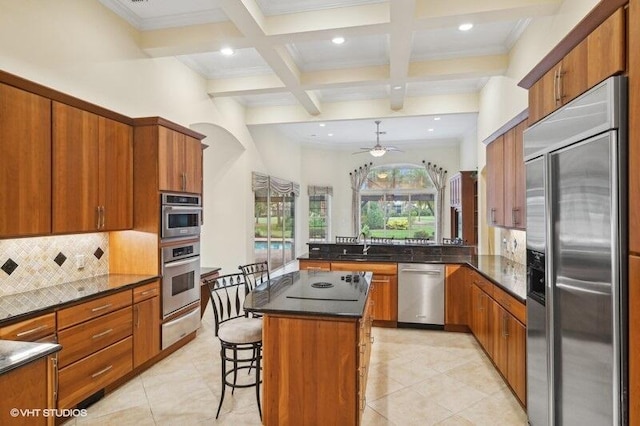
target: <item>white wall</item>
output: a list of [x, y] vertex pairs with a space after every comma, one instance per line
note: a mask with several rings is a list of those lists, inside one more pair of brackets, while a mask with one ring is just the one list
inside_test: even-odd
[[552, 49], [599, 1], [595, 0], [565, 0], [560, 6], [556, 15], [536, 19], [530, 24], [510, 52], [510, 62], [505, 76], [492, 77], [480, 93], [480, 103], [478, 119], [478, 140], [477, 159], [479, 174], [478, 186], [479, 196], [479, 254], [501, 254], [500, 231], [486, 226], [486, 173], [484, 169], [486, 164], [486, 148], [481, 142], [529, 106], [527, 91], [516, 85]]

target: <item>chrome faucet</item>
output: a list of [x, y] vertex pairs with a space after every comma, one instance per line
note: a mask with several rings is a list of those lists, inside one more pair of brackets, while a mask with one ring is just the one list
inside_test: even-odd
[[364, 232], [363, 231], [360, 235], [360, 237], [362, 237], [363, 246], [363, 250], [362, 254], [365, 255], [366, 255], [371, 246], [372, 245], [367, 245], [366, 238], [366, 236]]

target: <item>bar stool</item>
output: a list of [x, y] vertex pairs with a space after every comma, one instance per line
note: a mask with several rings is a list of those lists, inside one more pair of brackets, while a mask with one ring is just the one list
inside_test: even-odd
[[267, 261], [253, 263], [251, 264], [241, 265], [238, 267], [242, 272], [244, 276], [245, 283], [247, 287], [247, 292], [251, 291], [257, 286], [265, 282], [268, 282], [270, 279], [269, 269]]
[[[206, 281], [210, 291], [215, 323], [215, 334], [219, 338], [221, 346], [221, 368], [222, 392], [216, 416], [217, 420], [224, 399], [226, 387], [231, 386], [233, 395], [235, 388], [246, 388], [256, 386], [256, 396], [260, 418], [262, 419], [260, 399], [262, 331], [262, 319], [246, 317], [242, 307], [247, 288], [242, 273], [223, 275]], [[245, 384], [237, 384], [238, 371], [247, 370], [255, 369], [255, 380]], [[232, 364], [231, 368], [227, 370], [227, 362]]]

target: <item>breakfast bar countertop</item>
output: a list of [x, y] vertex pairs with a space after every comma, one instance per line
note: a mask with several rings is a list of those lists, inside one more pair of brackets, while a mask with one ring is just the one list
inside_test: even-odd
[[370, 285], [372, 274], [359, 272], [300, 271], [296, 271], [273, 278], [268, 282], [257, 287], [246, 296], [244, 306], [246, 311], [264, 314], [286, 314], [333, 317], [362, 317]]

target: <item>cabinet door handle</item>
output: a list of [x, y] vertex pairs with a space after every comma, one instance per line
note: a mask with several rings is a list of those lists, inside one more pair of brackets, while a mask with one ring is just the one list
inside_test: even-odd
[[96, 209], [96, 229], [100, 230], [100, 206], [97, 206]]
[[142, 296], [155, 292], [155, 288], [154, 290], [148, 290], [141, 293], [141, 297]]
[[105, 305], [104, 305], [94, 308], [91, 309], [91, 312], [97, 312], [108, 308], [112, 306], [112, 304], [110, 303]]
[[57, 406], [59, 382], [58, 371], [57, 354], [51, 358], [53, 373], [53, 402], [55, 406]]
[[181, 175], [182, 181], [182, 190], [185, 191], [186, 191], [186, 173], [182, 173]]
[[21, 332], [16, 334], [16, 337], [21, 337], [35, 333], [43, 329], [47, 328], [47, 325], [41, 325], [32, 329]]
[[105, 227], [105, 207], [103, 206], [101, 206], [101, 225], [100, 229], [104, 229]]
[[138, 328], [139, 328], [139, 308], [137, 305], [134, 307], [135, 317], [135, 327]]
[[91, 375], [92, 378], [95, 378], [107, 372], [113, 368], [113, 367], [114, 366], [110, 365], [105, 368]]
[[491, 211], [491, 216], [490, 214], [491, 220], [492, 223], [496, 223], [495, 212], [496, 214], [496, 208], [492, 208]]
[[92, 339], [96, 339], [104, 336], [107, 335], [113, 331], [113, 329], [109, 329], [99, 333], [92, 336]]

